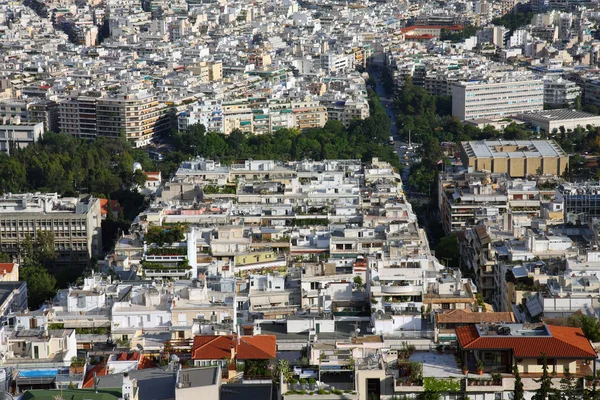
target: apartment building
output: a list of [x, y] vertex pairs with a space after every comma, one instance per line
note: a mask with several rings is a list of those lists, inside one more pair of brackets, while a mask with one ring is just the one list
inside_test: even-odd
[[44, 130], [44, 124], [41, 122], [29, 122], [21, 121], [19, 117], [15, 117], [10, 120], [0, 125], [0, 152], [10, 153], [12, 147], [17, 148], [22, 148], [39, 141], [42, 137]]
[[566, 222], [574, 222], [578, 221], [585, 223], [600, 219], [600, 186], [597, 182], [583, 183], [569, 183], [565, 182], [557, 188], [556, 200], [562, 203]]
[[74, 92], [71, 96], [59, 103], [59, 126], [60, 132], [73, 135], [80, 138], [93, 139], [97, 138], [97, 124], [96, 107], [99, 94], [95, 93], [86, 95], [80, 95]]
[[0, 117], [5, 118], [20, 117], [21, 121], [34, 122], [42, 122], [44, 131], [58, 132], [59, 128], [58, 121], [59, 114], [58, 103], [48, 100], [39, 99], [27, 100], [7, 99], [5, 100], [0, 100]]
[[77, 93], [60, 103], [59, 108], [59, 123], [61, 132], [71, 134], [79, 137], [91, 139], [101, 136], [113, 138], [118, 138], [123, 135], [137, 147], [147, 146], [155, 135], [168, 129], [168, 121], [166, 117], [166, 105], [159, 102], [156, 96], [147, 91], [140, 91], [123, 93], [113, 96], [97, 93], [80, 97]]
[[499, 220], [508, 208], [508, 198], [504, 181], [504, 177], [478, 173], [465, 173], [464, 175], [450, 176], [440, 176], [440, 200], [439, 204], [444, 231], [448, 234], [454, 231], [464, 230], [468, 226], [473, 225], [482, 219]]
[[526, 112], [543, 110], [544, 101], [544, 82], [531, 76], [524, 76], [519, 79], [510, 79], [467, 81], [456, 82], [452, 87], [452, 114], [461, 120], [469, 120], [487, 118], [511, 116]]
[[575, 82], [564, 79], [560, 77], [549, 77], [544, 80], [544, 104], [549, 107], [554, 108], [572, 106], [576, 99], [581, 93], [581, 89]]
[[157, 97], [149, 92], [145, 91], [138, 91], [138, 92], [122, 94], [114, 97], [102, 97], [98, 99], [97, 108], [97, 135], [116, 138], [123, 135], [137, 147], [142, 147], [148, 145], [154, 135], [169, 129], [163, 117], [167, 107], [163, 104], [159, 104]]
[[292, 108], [293, 122], [295, 128], [302, 130], [312, 128], [319, 128], [324, 126], [328, 119], [327, 109], [318, 102], [314, 101], [312, 102], [294, 102], [291, 104]]
[[222, 102], [219, 100], [205, 100], [188, 106], [187, 110], [178, 115], [178, 127], [179, 131], [184, 131], [192, 125], [196, 124], [200, 124], [204, 125], [207, 131], [223, 133], [223, 119]]
[[194, 65], [188, 66], [186, 70], [190, 71], [196, 75], [200, 76], [200, 82], [205, 83], [212, 82], [221, 80], [223, 77], [223, 67], [222, 62], [210, 61], [201, 61]]
[[83, 198], [60, 198], [55, 192], [46, 194], [6, 194], [0, 197], [0, 251], [9, 255], [14, 260], [22, 262], [21, 246], [28, 236], [35, 238], [39, 231], [53, 233], [56, 251], [58, 256], [57, 267], [65, 265], [88, 265], [91, 256], [101, 256], [102, 249], [101, 226], [101, 212], [99, 199], [90, 196]]
[[367, 100], [363, 98], [364, 99], [353, 99], [333, 101], [326, 103], [328, 115], [328, 119], [341, 121], [347, 128], [354, 120], [361, 120], [369, 117], [369, 105]]

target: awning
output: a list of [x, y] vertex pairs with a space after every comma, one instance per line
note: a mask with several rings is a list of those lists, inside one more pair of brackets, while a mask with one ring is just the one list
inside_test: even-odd
[[269, 297], [267, 296], [258, 296], [256, 297], [252, 297], [249, 299], [250, 301], [251, 306], [260, 306], [269, 305]]
[[289, 296], [286, 294], [283, 294], [279, 295], [273, 295], [269, 296], [269, 303], [273, 304], [276, 303], [285, 303], [289, 302]]

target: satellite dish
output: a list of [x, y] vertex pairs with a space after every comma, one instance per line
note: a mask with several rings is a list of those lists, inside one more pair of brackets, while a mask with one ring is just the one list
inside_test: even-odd
[[179, 357], [177, 355], [173, 354], [170, 357], [170, 359], [171, 361], [176, 363], [179, 362]]
[[139, 351], [142, 352], [144, 351], [144, 348], [143, 347], [139, 342], [136, 346]]

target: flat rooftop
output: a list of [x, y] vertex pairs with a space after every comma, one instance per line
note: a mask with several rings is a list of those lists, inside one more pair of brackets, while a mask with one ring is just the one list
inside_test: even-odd
[[535, 112], [531, 112], [520, 114], [519, 117], [526, 120], [530, 120], [531, 119], [541, 121], [558, 121], [580, 119], [586, 119], [595, 118], [600, 119], [600, 116], [594, 114], [576, 110], [572, 109], [556, 109], [554, 110], [547, 110]]
[[475, 141], [463, 142], [462, 146], [465, 152], [469, 157], [482, 158], [517, 158], [540, 157], [567, 157], [567, 153], [553, 140], [496, 140], [492, 141]]

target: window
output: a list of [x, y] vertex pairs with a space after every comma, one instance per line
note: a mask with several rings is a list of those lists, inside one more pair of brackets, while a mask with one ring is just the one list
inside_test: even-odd
[[450, 308], [450, 303], [442, 303], [442, 309], [445, 310], [449, 310]]

